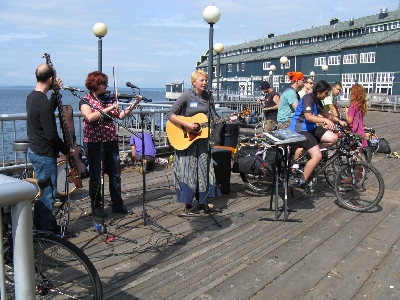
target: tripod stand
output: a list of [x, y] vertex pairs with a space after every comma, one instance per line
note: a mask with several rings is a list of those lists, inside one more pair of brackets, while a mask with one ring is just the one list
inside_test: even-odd
[[144, 121], [145, 117], [143, 112], [142, 107], [139, 107], [140, 111], [141, 125], [141, 137], [135, 134], [136, 136], [137, 137], [141, 139], [141, 148], [142, 154], [141, 152], [142, 182], [142, 212], [140, 216], [128, 222], [118, 226], [117, 228], [119, 228], [140, 220], [143, 220], [145, 226], [149, 223], [169, 233], [170, 233], [170, 231], [155, 221], [151, 219], [150, 215], [146, 212], [145, 204], [146, 200], [146, 179], [145, 156], [145, 140], [144, 129], [145, 123]]

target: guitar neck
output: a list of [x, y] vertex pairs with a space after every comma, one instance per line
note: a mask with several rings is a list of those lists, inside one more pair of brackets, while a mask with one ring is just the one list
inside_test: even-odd
[[[219, 124], [224, 122], [230, 119], [230, 116], [226, 116], [228, 117], [223, 117], [215, 120], [212, 122], [210, 123], [215, 124]], [[208, 122], [203, 122], [205, 123], [201, 123], [200, 126], [203, 128], [208, 127]]]

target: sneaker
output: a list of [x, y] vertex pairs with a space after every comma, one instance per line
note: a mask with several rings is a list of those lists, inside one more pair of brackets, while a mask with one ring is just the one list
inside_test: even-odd
[[302, 189], [307, 193], [305, 194], [312, 194], [312, 190], [311, 190], [308, 182], [299, 183], [301, 182], [299, 181], [298, 180], [297, 185], [298, 187]]

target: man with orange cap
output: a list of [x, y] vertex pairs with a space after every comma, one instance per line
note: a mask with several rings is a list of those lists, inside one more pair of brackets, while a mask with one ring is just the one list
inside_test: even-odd
[[291, 86], [282, 93], [278, 109], [277, 120], [278, 123], [277, 126], [278, 129], [283, 129], [288, 128], [290, 124], [295, 110], [296, 110], [297, 104], [299, 100], [299, 96], [297, 92], [299, 90], [304, 86], [304, 76], [302, 72], [288, 72], [287, 74], [291, 82]]

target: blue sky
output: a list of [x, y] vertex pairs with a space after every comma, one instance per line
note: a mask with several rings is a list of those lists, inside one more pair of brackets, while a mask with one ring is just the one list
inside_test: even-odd
[[43, 53], [49, 53], [59, 76], [68, 86], [83, 86], [88, 73], [97, 69], [98, 64], [97, 39], [92, 32], [93, 24], [100, 22], [106, 23], [109, 32], [103, 39], [103, 71], [110, 76], [112, 85], [112, 68], [115, 67], [117, 84], [121, 88], [128, 81], [141, 88], [162, 88], [168, 83], [175, 81], [190, 81], [190, 74], [195, 68], [196, 61], [207, 51], [209, 26], [202, 18], [203, 9], [210, 5], [216, 5], [222, 14], [218, 23], [214, 25], [214, 43], [219, 42], [227, 46], [261, 38], [272, 32], [277, 35], [321, 25], [329, 24], [329, 20], [336, 17], [342, 21], [379, 13], [382, 7], [387, 7], [390, 11], [398, 8], [399, 0], [321, 0], [317, 1], [257, 0], [222, 0], [218, 1], [164, 0], [131, 1], [125, 0], [69, 0], [47, 1], [25, 0], [1, 0], [0, 7], [0, 86], [26, 85], [32, 87], [35, 83], [34, 71], [39, 64], [44, 62]]

